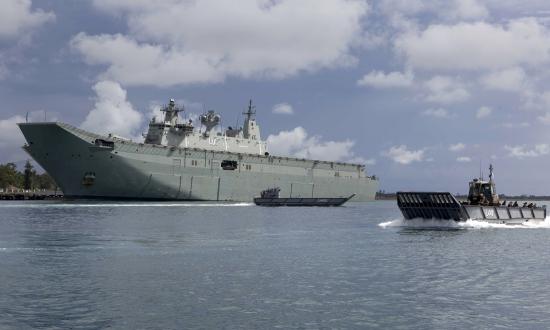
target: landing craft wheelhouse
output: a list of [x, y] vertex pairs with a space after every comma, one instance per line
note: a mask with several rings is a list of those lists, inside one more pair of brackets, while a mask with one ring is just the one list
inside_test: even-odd
[[209, 111], [200, 116], [201, 129], [197, 130], [192, 121], [181, 122], [178, 114], [185, 110], [170, 99], [169, 104], [162, 108], [164, 115], [163, 119], [152, 118], [144, 143], [137, 143], [111, 135], [105, 136], [85, 131], [64, 123], [19, 123], [27, 142], [24, 148], [57, 182], [66, 196], [79, 197], [180, 200], [250, 201], [257, 193], [269, 187], [279, 186], [283, 197], [344, 197], [355, 194], [354, 201], [373, 200], [378, 187], [378, 180], [366, 174], [364, 165], [273, 156], [269, 154], [265, 141], [261, 141], [260, 128], [255, 119], [256, 110], [251, 102], [244, 113], [245, 119], [242, 127], [235, 128], [229, 127], [223, 131], [214, 130], [221, 122], [221, 116], [213, 111]]

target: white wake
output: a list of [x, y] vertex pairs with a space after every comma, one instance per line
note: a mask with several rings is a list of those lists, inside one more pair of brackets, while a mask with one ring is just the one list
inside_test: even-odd
[[380, 223], [378, 225], [383, 228], [396, 227], [427, 229], [433, 228], [466, 229], [504, 228], [509, 229], [544, 228], [550, 228], [550, 215], [544, 221], [531, 219], [520, 224], [504, 224], [492, 223], [485, 221], [468, 219], [467, 221], [459, 222], [449, 220], [429, 219], [431, 220], [419, 219], [406, 220], [402, 218]]
[[253, 203], [193, 203], [189, 202], [183, 203], [147, 203], [142, 203], [74, 203], [76, 204], [68, 203], [60, 203], [28, 204], [24, 203], [18, 204], [0, 204], [0, 208], [110, 208], [133, 207], [242, 207], [254, 205]]

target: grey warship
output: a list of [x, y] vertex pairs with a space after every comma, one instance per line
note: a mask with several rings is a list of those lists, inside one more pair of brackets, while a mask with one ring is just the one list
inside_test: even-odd
[[199, 117], [203, 129], [197, 130], [191, 121], [181, 121], [179, 114], [184, 108], [176, 105], [173, 99], [162, 110], [164, 118], [151, 120], [143, 144], [112, 135], [101, 135], [86, 131], [62, 122], [18, 123], [27, 142], [23, 148], [30, 155], [54, 178], [66, 197], [73, 198], [129, 199], [144, 200], [187, 200], [251, 202], [257, 192], [273, 186], [281, 187], [280, 196], [292, 198], [347, 197], [354, 194], [353, 201], [372, 201], [378, 188], [377, 177], [366, 175], [365, 165], [340, 162], [322, 161], [270, 155], [265, 141], [261, 140], [260, 129], [255, 117], [255, 108], [250, 101], [242, 127], [235, 128], [229, 127], [223, 131], [214, 129], [221, 123], [221, 116], [213, 111], [208, 111]]
[[454, 196], [448, 192], [397, 192], [397, 203], [400, 210], [406, 220], [417, 219], [429, 219], [444, 220], [465, 221], [469, 219], [486, 221], [490, 223], [509, 224], [522, 224], [527, 221], [544, 221], [547, 215], [546, 206], [538, 206], [533, 203], [501, 202], [495, 188], [495, 183], [493, 179], [493, 165], [489, 166], [489, 181], [485, 181], [481, 178], [470, 181], [467, 201], [461, 202]]

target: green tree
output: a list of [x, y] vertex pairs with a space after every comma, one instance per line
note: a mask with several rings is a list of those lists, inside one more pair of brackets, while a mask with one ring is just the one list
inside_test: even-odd
[[36, 171], [35, 173], [34, 168], [32, 165], [29, 160], [27, 160], [24, 167], [24, 178], [23, 187], [25, 190], [29, 190], [33, 188], [33, 184], [34, 178], [36, 175]]
[[46, 173], [41, 173], [43, 174], [36, 175], [34, 187], [40, 189], [52, 190], [56, 190], [57, 186], [57, 185], [51, 176]]
[[0, 164], [0, 188], [5, 189], [11, 187], [15, 187], [21, 189], [37, 189], [56, 190], [58, 186], [57, 185], [51, 176], [46, 173], [38, 174], [30, 162], [29, 160], [25, 164], [23, 172], [18, 171], [16, 166], [14, 163]]
[[6, 189], [11, 186], [17, 187], [18, 188], [22, 188], [23, 178], [21, 173], [17, 171], [16, 165], [13, 163], [8, 163], [0, 165], [0, 188]]

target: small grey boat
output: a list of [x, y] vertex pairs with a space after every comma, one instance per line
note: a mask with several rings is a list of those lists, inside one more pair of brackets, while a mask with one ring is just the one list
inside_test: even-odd
[[469, 192], [467, 201], [461, 202], [449, 192], [397, 192], [397, 199], [398, 206], [406, 220], [417, 219], [427, 219], [444, 220], [465, 221], [469, 219], [486, 221], [491, 223], [512, 224], [521, 224], [528, 221], [544, 221], [546, 217], [546, 206], [538, 206], [534, 203], [500, 202], [493, 178], [493, 168], [491, 164], [490, 169], [489, 182], [481, 179], [474, 179], [469, 184]]
[[261, 206], [269, 206], [273, 207], [278, 206], [320, 206], [324, 207], [335, 206], [340, 206], [355, 196], [355, 193], [348, 197], [324, 198], [317, 197], [307, 198], [292, 198], [294, 197], [283, 198], [279, 197], [280, 187], [267, 189], [261, 192], [261, 196], [254, 198], [254, 204]]

